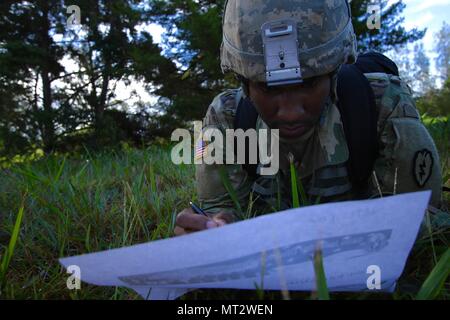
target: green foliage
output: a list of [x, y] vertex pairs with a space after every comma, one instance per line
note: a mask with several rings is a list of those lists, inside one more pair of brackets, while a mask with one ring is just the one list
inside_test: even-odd
[[[64, 50], [56, 45], [51, 35], [50, 19], [55, 26], [60, 24], [64, 14], [62, 2], [58, 2], [50, 6], [48, 1], [20, 2], [7, 0], [0, 3], [0, 83], [0, 110], [3, 118], [0, 122], [0, 140], [3, 144], [0, 150], [0, 155], [9, 155], [28, 150], [41, 141], [45, 148], [52, 149], [55, 139], [55, 126], [54, 121], [55, 113], [52, 106], [51, 86], [54, 78], [64, 70], [60, 62], [64, 55]], [[4, 119], [3, 114], [7, 115]]]
[[420, 112], [428, 116], [435, 117], [450, 117], [450, 108], [449, 104], [450, 98], [450, 77], [444, 84], [441, 89], [434, 89], [429, 91], [423, 96], [419, 98], [417, 102], [417, 106]]
[[[303, 185], [300, 180], [299, 182], [298, 175], [296, 169], [294, 161], [293, 163], [293, 158], [290, 154], [290, 170], [291, 184], [292, 202], [293, 208], [297, 208], [301, 206], [305, 206], [309, 205], [309, 202], [306, 196], [306, 193], [304, 189]], [[299, 193], [301, 198], [301, 202], [300, 204], [299, 197]]]
[[[119, 152], [98, 153], [94, 155], [85, 154], [66, 158], [58, 156], [48, 156], [32, 163], [15, 164], [0, 172], [0, 230], [15, 230], [16, 213], [23, 205], [25, 218], [22, 223], [20, 239], [5, 275], [6, 283], [1, 298], [30, 299], [70, 299], [72, 294], [65, 286], [67, 275], [56, 260], [60, 257], [115, 248], [172, 236], [173, 225], [172, 216], [184, 207], [189, 200], [195, 197], [192, 177], [194, 173], [192, 167], [172, 165], [167, 147], [156, 147], [143, 151], [125, 148]], [[134, 293], [120, 289], [118, 294], [113, 289], [84, 286], [82, 290], [76, 294], [78, 299], [115, 299], [138, 298]], [[8, 245], [0, 240], [0, 252], [4, 252], [3, 245]], [[30, 191], [23, 197], [26, 190]]]
[[448, 249], [443, 255], [424, 283], [421, 288], [416, 298], [418, 300], [428, 300], [435, 299], [444, 286], [444, 284], [450, 273], [450, 249]]
[[241, 217], [243, 216], [243, 212], [236, 193], [232, 185], [228, 174], [226, 170], [222, 165], [219, 170], [220, 177], [223, 184], [226, 190], [233, 202], [238, 213]]
[[297, 174], [295, 169], [295, 165], [293, 161], [293, 158], [290, 154], [290, 168], [291, 184], [292, 204], [293, 208], [297, 208], [300, 207], [299, 197], [298, 194], [298, 181]]
[[0, 293], [1, 295], [2, 289], [6, 282], [6, 278], [5, 276], [14, 253], [14, 252], [19, 235], [20, 228], [22, 221], [24, 210], [23, 206], [19, 209], [10, 240], [9, 244], [6, 248], [1, 261], [0, 268]]

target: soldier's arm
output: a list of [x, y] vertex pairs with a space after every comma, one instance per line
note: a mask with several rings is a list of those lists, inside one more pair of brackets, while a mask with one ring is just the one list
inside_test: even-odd
[[432, 196], [431, 205], [440, 207], [442, 179], [439, 156], [434, 142], [429, 133], [421, 121], [409, 88], [399, 77], [382, 74], [368, 74], [367, 76], [374, 90], [379, 114], [378, 123], [379, 147], [379, 156], [375, 163], [375, 175], [372, 179], [372, 193], [374, 197], [380, 193], [387, 194], [402, 193], [426, 190], [432, 190]]
[[[200, 164], [196, 165], [196, 181], [198, 198], [201, 205], [205, 211], [211, 214], [219, 214], [228, 213], [232, 215], [235, 221], [241, 218], [241, 212], [246, 210], [248, 203], [251, 186], [253, 182], [241, 165], [225, 164], [226, 154], [225, 146], [223, 146], [223, 152], [224, 164]], [[211, 104], [203, 121], [203, 130], [213, 128], [218, 129], [223, 133], [225, 143], [225, 130], [234, 128], [234, 119], [239, 91], [235, 90], [231, 90], [216, 97]], [[238, 201], [234, 202], [224, 183], [224, 175], [226, 175], [235, 194]]]

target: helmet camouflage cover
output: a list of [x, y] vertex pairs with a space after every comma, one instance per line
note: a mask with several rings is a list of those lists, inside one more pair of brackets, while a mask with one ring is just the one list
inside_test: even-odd
[[347, 0], [228, 0], [225, 9], [223, 20], [223, 39], [221, 49], [221, 67], [224, 72], [233, 72], [253, 81], [266, 82], [268, 68], [266, 64], [263, 31], [263, 27], [266, 23], [281, 21], [291, 21], [296, 28], [296, 52], [298, 56], [300, 79], [305, 79], [334, 72], [341, 64], [356, 62], [356, 39], [351, 21], [351, 14]]

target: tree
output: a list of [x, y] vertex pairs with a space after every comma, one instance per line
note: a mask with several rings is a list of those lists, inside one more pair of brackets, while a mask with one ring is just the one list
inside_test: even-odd
[[[418, 30], [417, 27], [407, 32], [403, 25], [404, 19], [402, 13], [406, 6], [401, 0], [389, 6], [387, 0], [374, 1], [372, 0], [351, 0], [351, 7], [353, 18], [353, 24], [358, 41], [359, 49], [362, 52], [370, 50], [385, 52], [402, 46], [408, 43], [412, 43], [423, 38], [425, 34], [426, 30]], [[368, 12], [369, 6], [375, 4], [380, 4], [381, 13], [380, 19], [381, 27], [378, 29], [375, 28], [371, 30], [367, 27], [367, 21], [372, 14]]]
[[[44, 150], [50, 152], [55, 146], [56, 136], [54, 101], [52, 93], [52, 86], [55, 79], [64, 70], [59, 61], [63, 55], [63, 51], [56, 44], [51, 35], [53, 26], [61, 23], [63, 18], [63, 1], [58, 1], [50, 5], [49, 1], [39, 0], [33, 2], [23, 1], [19, 2], [7, 0], [0, 3], [0, 49], [0, 78], [4, 78], [4, 85], [3, 90], [8, 98], [3, 101], [3, 107], [10, 116], [8, 125], [14, 129], [8, 131], [17, 137], [25, 138], [32, 129], [38, 129], [30, 136], [40, 136]], [[21, 116], [25, 116], [28, 123], [25, 125]], [[8, 132], [3, 127], [3, 133]], [[11, 136], [7, 135], [5, 142]]]
[[450, 96], [450, 78], [446, 80], [446, 81], [441, 89], [434, 89], [430, 91], [424, 96], [419, 98], [417, 102], [417, 105], [421, 113], [433, 117], [450, 117], [450, 110], [449, 106]]
[[120, 139], [120, 128], [115, 125], [115, 119], [119, 119], [115, 113], [110, 112], [114, 107], [125, 102], [116, 100], [115, 87], [121, 80], [129, 85], [140, 78], [144, 78], [150, 83], [165, 74], [165, 69], [172, 64], [169, 60], [161, 55], [161, 50], [152, 40], [150, 34], [138, 31], [138, 27], [147, 22], [145, 13], [145, 9], [141, 8], [142, 1], [130, 0], [115, 1], [99, 0], [81, 0], [77, 2], [82, 12], [82, 22], [83, 28], [79, 30], [66, 30], [65, 37], [72, 40], [66, 45], [71, 58], [75, 61], [82, 72], [76, 73], [65, 81], [70, 84], [67, 89], [71, 93], [63, 103], [70, 105], [72, 101], [76, 101], [81, 110], [89, 115], [93, 130], [94, 144], [98, 146], [114, 143]]
[[[152, 81], [166, 77], [176, 69], [171, 61], [163, 56], [159, 47], [153, 42], [150, 34], [138, 28], [147, 22], [147, 10], [144, 1], [130, 0], [111, 1], [101, 0], [46, 1], [42, 0], [32, 2], [5, 0], [0, 3], [0, 112], [0, 152], [13, 154], [39, 148], [48, 153], [65, 147], [69, 140], [75, 143], [90, 143], [94, 146], [102, 147], [109, 144], [116, 144], [131, 131], [126, 128], [126, 121], [133, 128], [139, 122], [125, 113], [119, 114], [115, 107], [125, 105], [124, 101], [116, 100], [115, 87], [120, 82], [130, 83], [135, 80], [144, 79], [148, 81], [148, 87], [152, 91]], [[67, 8], [68, 4], [80, 6], [82, 19], [81, 26], [69, 27]], [[75, 66], [74, 71], [65, 68], [71, 64]]]
[[173, 0], [171, 1], [153, 1], [154, 6], [149, 18], [165, 27], [167, 31], [164, 39], [165, 55], [177, 63], [177, 69], [173, 72], [171, 77], [164, 79], [160, 90], [155, 92], [164, 98], [160, 101], [165, 112], [176, 119], [178, 124], [182, 124], [187, 121], [202, 118], [212, 98], [220, 92], [224, 87], [237, 84], [233, 78], [224, 78], [220, 68], [221, 20], [224, 5], [224, 1], [196, 0]]
[[426, 55], [423, 43], [419, 43], [414, 46], [414, 57], [413, 61], [414, 65], [413, 70], [411, 70], [412, 75], [414, 79], [413, 87], [416, 91], [416, 93], [420, 96], [424, 95], [434, 88], [434, 80], [430, 72], [430, 62], [428, 56]]
[[444, 81], [450, 78], [450, 25], [444, 22], [441, 30], [437, 33], [436, 38], [435, 49], [437, 54], [436, 61], [436, 66], [438, 70], [441, 80]]
[[395, 61], [398, 67], [400, 76], [411, 88], [414, 86], [415, 79], [412, 73], [414, 62], [413, 64], [412, 53], [408, 45], [406, 45], [399, 47], [395, 48], [393, 51], [388, 53], [388, 56]]

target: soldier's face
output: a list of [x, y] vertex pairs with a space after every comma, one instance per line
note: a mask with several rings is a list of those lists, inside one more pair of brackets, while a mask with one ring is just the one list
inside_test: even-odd
[[249, 81], [249, 95], [264, 122], [272, 129], [279, 129], [280, 135], [285, 138], [295, 138], [301, 136], [314, 126], [318, 122], [330, 92], [331, 81], [330, 76], [326, 75], [310, 79], [301, 84], [297, 84], [277, 87], [268, 87], [263, 83]]

